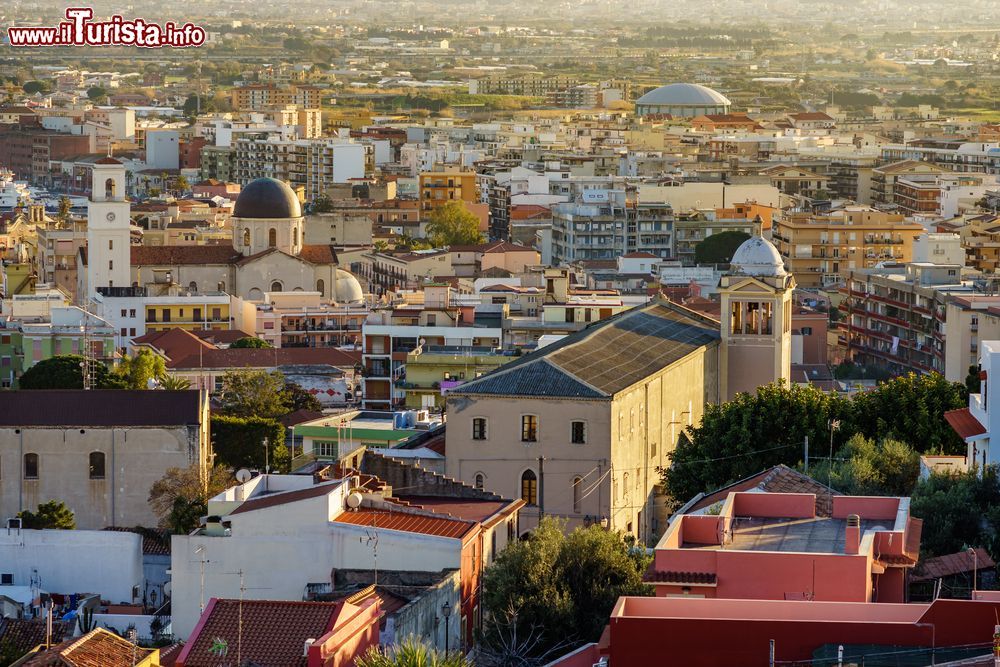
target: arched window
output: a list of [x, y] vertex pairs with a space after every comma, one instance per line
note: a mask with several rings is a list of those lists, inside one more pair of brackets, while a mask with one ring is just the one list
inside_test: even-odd
[[281, 292], [282, 290], [282, 284], [278, 281], [273, 281], [270, 287], [270, 291], [273, 292]]
[[89, 456], [89, 479], [105, 479], [105, 454], [102, 452], [91, 452]]
[[484, 490], [484, 475], [481, 473], [477, 473], [475, 476], [475, 488], [478, 490]]
[[325, 296], [325, 284], [324, 280], [320, 279], [316, 283], [316, 291], [320, 293], [322, 297]]
[[578, 476], [573, 478], [572, 487], [573, 509], [574, 514], [578, 514], [581, 512], [582, 498], [582, 485], [583, 481], [581, 477]]
[[105, 183], [105, 199], [114, 199], [115, 195], [116, 186], [113, 178], [108, 178]]
[[245, 228], [243, 232], [243, 245], [247, 247], [251, 246], [251, 233], [249, 228]]
[[226, 285], [224, 281], [219, 281], [217, 287], [218, 291], [221, 292], [225, 292], [226, 288]]
[[193, 292], [197, 292], [198, 288], [197, 284], [195, 281], [191, 281], [188, 287], [189, 291]]
[[275, 247], [276, 245], [277, 233], [275, 228], [270, 228], [268, 234], [268, 247]]
[[528, 505], [537, 505], [537, 478], [535, 473], [529, 469], [524, 472], [521, 477], [521, 499]]
[[293, 228], [293, 232], [292, 241], [293, 246], [297, 246], [299, 241], [299, 232], [297, 228]]
[[254, 287], [249, 290], [248, 295], [248, 299], [252, 301], [259, 301], [263, 299], [263, 293], [260, 288]]
[[39, 456], [35, 453], [28, 453], [24, 455], [23, 463], [24, 465], [24, 479], [38, 479], [39, 475]]

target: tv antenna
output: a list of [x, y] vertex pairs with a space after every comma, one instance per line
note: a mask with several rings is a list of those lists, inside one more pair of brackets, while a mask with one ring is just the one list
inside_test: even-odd
[[377, 586], [378, 569], [377, 568], [377, 550], [379, 538], [376, 528], [376, 523], [377, 513], [373, 511], [372, 516], [372, 527], [370, 531], [366, 529], [366, 536], [358, 539], [362, 544], [366, 544], [372, 548], [373, 556], [373, 585]]

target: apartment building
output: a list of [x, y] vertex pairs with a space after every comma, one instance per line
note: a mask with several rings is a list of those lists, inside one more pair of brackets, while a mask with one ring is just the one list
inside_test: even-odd
[[406, 364], [408, 354], [426, 346], [442, 346], [446, 349], [474, 350], [479, 349], [498, 350], [504, 345], [501, 311], [494, 307], [461, 307], [452, 304], [449, 285], [425, 285], [424, 290], [424, 302], [423, 306], [405, 305], [389, 309], [372, 311], [363, 325], [362, 333], [363, 346], [364, 404], [365, 409], [392, 409], [405, 403], [407, 392], [403, 383], [408, 382]]
[[912, 372], [945, 372], [945, 350], [947, 305], [952, 297], [970, 295], [976, 292], [973, 283], [962, 278], [963, 265], [921, 262], [847, 271], [846, 284], [840, 291], [845, 297], [839, 306], [843, 319], [840, 325], [839, 346], [843, 348], [845, 358], [859, 364], [882, 367], [897, 375]]
[[550, 76], [540, 73], [521, 73], [511, 74], [505, 73], [476, 78], [469, 81], [469, 94], [499, 94], [544, 97], [550, 93], [562, 91], [581, 85], [583, 82], [576, 78], [563, 76]]
[[963, 202], [970, 207], [975, 200], [984, 196], [989, 186], [985, 184], [985, 175], [975, 174], [941, 173], [942, 174], [911, 174], [898, 177], [895, 186], [894, 201], [898, 208], [899, 212], [909, 216], [916, 215], [952, 217], [957, 214], [959, 205]]
[[256, 305], [256, 320], [255, 335], [271, 344], [274, 348], [291, 347], [336, 347], [360, 345], [362, 325], [369, 311], [364, 304], [337, 304], [324, 301], [320, 292], [269, 292], [264, 294], [264, 302]]
[[821, 287], [841, 282], [850, 271], [874, 266], [879, 263], [889, 261], [906, 263], [912, 260], [913, 239], [925, 231], [921, 225], [906, 221], [902, 215], [878, 211], [868, 207], [848, 207], [823, 215], [793, 213], [775, 221], [772, 237], [789, 270], [795, 275], [799, 286], [807, 288]]
[[373, 250], [362, 255], [358, 264], [357, 275], [360, 280], [367, 282], [368, 287], [367, 291], [377, 296], [402, 289], [414, 289], [427, 282], [433, 281], [435, 277], [454, 276], [451, 262], [452, 254], [442, 248], [413, 251], [395, 252]]
[[552, 259], [555, 264], [584, 260], [612, 260], [621, 255], [633, 252], [647, 252], [662, 258], [674, 257], [674, 228], [675, 220], [673, 208], [665, 202], [645, 202], [627, 198], [625, 190], [584, 190], [576, 202], [553, 204], [552, 209]]
[[432, 171], [419, 174], [419, 197], [421, 204], [421, 209], [425, 216], [431, 211], [451, 201], [460, 201], [468, 203], [474, 203], [479, 202], [476, 180], [476, 173], [471, 171]]
[[881, 158], [883, 162], [918, 161], [937, 166], [944, 171], [993, 174], [1000, 173], [1000, 144], [942, 139], [925, 139], [901, 144], [891, 144], [881, 147]]
[[374, 170], [373, 150], [371, 146], [339, 139], [283, 139], [274, 135], [263, 134], [242, 137], [234, 141], [235, 153], [232, 159], [232, 179], [242, 185], [262, 177], [269, 177], [288, 182], [293, 189], [303, 187], [307, 199], [311, 200], [325, 193], [327, 188], [370, 176]]
[[282, 107], [288, 105], [296, 105], [306, 109], [319, 109], [322, 105], [322, 89], [316, 86], [306, 85], [292, 85], [285, 87], [281, 87], [274, 84], [253, 84], [234, 88], [231, 92], [231, 99], [234, 109], [239, 111], [264, 110], [270, 107]]
[[896, 191], [897, 181], [902, 178], [919, 174], [938, 174], [947, 173], [947, 169], [928, 162], [922, 162], [910, 159], [892, 163], [873, 168], [871, 183], [871, 200], [873, 205], [879, 208], [894, 208], [898, 206], [896, 202]]
[[695, 247], [711, 235], [731, 231], [740, 231], [750, 235], [761, 234], [771, 229], [779, 209], [750, 202], [732, 204], [728, 207], [703, 210], [694, 210], [677, 214], [675, 222], [675, 257], [685, 265], [691, 266], [695, 264]]

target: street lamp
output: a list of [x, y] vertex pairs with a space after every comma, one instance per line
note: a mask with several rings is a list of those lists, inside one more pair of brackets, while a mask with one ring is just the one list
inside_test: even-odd
[[976, 549], [970, 547], [967, 552], [973, 558], [973, 570], [972, 589], [970, 595], [970, 599], [975, 599], [975, 595], [977, 583], [978, 557]]
[[445, 653], [449, 653], [449, 618], [451, 614], [451, 605], [447, 600], [442, 607], [441, 612], [445, 622]]

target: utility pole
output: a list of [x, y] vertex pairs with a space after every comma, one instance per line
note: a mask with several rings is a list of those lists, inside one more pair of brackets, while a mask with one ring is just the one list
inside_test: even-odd
[[539, 455], [538, 459], [539, 469], [538, 492], [539, 520], [541, 520], [544, 516], [544, 462], [545, 458]]

